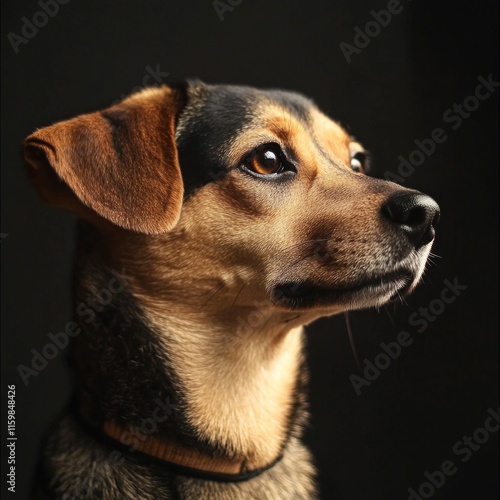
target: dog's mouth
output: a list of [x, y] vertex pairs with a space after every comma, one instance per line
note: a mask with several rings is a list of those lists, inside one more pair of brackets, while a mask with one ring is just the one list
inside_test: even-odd
[[412, 288], [415, 276], [410, 270], [402, 270], [372, 277], [347, 284], [331, 286], [315, 283], [311, 280], [299, 281], [289, 281], [276, 284], [271, 290], [271, 300], [277, 305], [292, 309], [308, 309], [319, 306], [326, 307], [336, 305], [362, 307], [368, 306], [370, 301], [373, 305], [385, 303], [405, 296]]

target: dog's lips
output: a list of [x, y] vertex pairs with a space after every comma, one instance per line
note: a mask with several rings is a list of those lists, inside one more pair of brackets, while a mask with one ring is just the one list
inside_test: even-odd
[[337, 286], [330, 286], [315, 283], [309, 280], [298, 282], [288, 281], [274, 286], [271, 293], [271, 298], [275, 304], [297, 309], [310, 308], [316, 306], [324, 306], [352, 302], [358, 295], [367, 293], [372, 296], [377, 297], [392, 292], [389, 301], [407, 293], [411, 288], [414, 278], [414, 273], [407, 270], [402, 270], [360, 280], [349, 284]]

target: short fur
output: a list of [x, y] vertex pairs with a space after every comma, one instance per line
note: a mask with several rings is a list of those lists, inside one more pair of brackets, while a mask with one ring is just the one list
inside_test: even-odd
[[[134, 451], [120, 451], [116, 462], [117, 446], [82, 424], [80, 410], [63, 416], [49, 437], [44, 452], [39, 494], [46, 498], [157, 499], [161, 498], [308, 499], [317, 495], [311, 456], [299, 439], [307, 417], [304, 391], [307, 380], [303, 354], [303, 325], [325, 315], [382, 304], [416, 287], [430, 250], [437, 208], [426, 222], [426, 241], [412, 244], [393, 212], [383, 215], [389, 199], [414, 192], [351, 170], [352, 157], [365, 151], [342, 127], [322, 114], [311, 101], [295, 93], [190, 82], [183, 85], [143, 90], [113, 107], [41, 129], [27, 138], [24, 150], [32, 181], [48, 203], [74, 211], [80, 217], [76, 277], [75, 318], [82, 332], [74, 340], [72, 360], [79, 408], [88, 406], [97, 420], [112, 420], [129, 429], [139, 428], [157, 412], [159, 401], [169, 405], [168, 418], [156, 422], [154, 436], [171, 439], [207, 455], [243, 459], [250, 470], [272, 463], [281, 453], [284, 457], [266, 472], [244, 482], [219, 482], [185, 476]], [[279, 147], [296, 171], [264, 178], [245, 169], [245, 158], [264, 143]], [[89, 299], [112, 287], [112, 299], [89, 310]]]

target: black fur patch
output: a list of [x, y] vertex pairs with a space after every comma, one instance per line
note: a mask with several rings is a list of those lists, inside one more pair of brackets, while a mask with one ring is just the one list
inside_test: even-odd
[[190, 195], [195, 190], [210, 182], [216, 181], [237, 165], [229, 165], [225, 153], [228, 147], [241, 132], [250, 127], [260, 127], [255, 121], [257, 104], [267, 101], [280, 105], [297, 119], [305, 123], [309, 122], [309, 110], [312, 105], [311, 101], [299, 94], [277, 90], [259, 90], [245, 86], [205, 85], [200, 82], [193, 82], [187, 85], [187, 104], [179, 119], [183, 129], [176, 140], [186, 196]]

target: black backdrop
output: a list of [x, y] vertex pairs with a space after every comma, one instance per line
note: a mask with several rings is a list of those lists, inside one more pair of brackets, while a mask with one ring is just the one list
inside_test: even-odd
[[[168, 1], [131, 2], [67, 1], [25, 44], [9, 33], [22, 36], [23, 16], [31, 20], [42, 6], [32, 1], [2, 1], [2, 144], [3, 210], [2, 448], [5, 452], [6, 385], [17, 385], [17, 498], [26, 498], [41, 436], [71, 394], [63, 355], [56, 358], [25, 386], [18, 373], [18, 364], [30, 365], [31, 349], [42, 349], [49, 333], [60, 330], [71, 317], [70, 286], [75, 221], [72, 216], [43, 206], [26, 181], [19, 152], [22, 139], [35, 128], [107, 105], [141, 85], [151, 68], [161, 72], [157, 79], [165, 81], [195, 76], [212, 83], [234, 83], [293, 89], [309, 95], [331, 116], [343, 120], [375, 155], [375, 175], [398, 171], [398, 155], [407, 158], [416, 147], [414, 141], [426, 139], [437, 126], [448, 136], [409, 176], [406, 170], [404, 183], [432, 195], [441, 204], [442, 216], [434, 252], [440, 256], [428, 270], [425, 280], [406, 305], [351, 314], [351, 323], [361, 358], [372, 360], [380, 351], [380, 343], [394, 340], [400, 331], [407, 330], [415, 341], [358, 396], [349, 379], [356, 370], [342, 316], [318, 321], [308, 329], [308, 356], [311, 375], [311, 424], [306, 437], [319, 465], [322, 499], [405, 499], [427, 479], [423, 473], [437, 471], [445, 460], [452, 460], [458, 469], [432, 497], [441, 499], [498, 498], [498, 433], [492, 432], [465, 463], [454, 450], [455, 443], [485, 425], [489, 409], [497, 410], [497, 256], [498, 171], [497, 126], [498, 88], [492, 87], [491, 94], [461, 123], [443, 119], [443, 113], [475, 92], [479, 77], [498, 79], [498, 4], [494, 1], [467, 3], [401, 1], [401, 11], [347, 62], [340, 47], [341, 42], [353, 44], [355, 26], [363, 30], [372, 13], [388, 7], [386, 0], [352, 2], [228, 1], [221, 21], [212, 0], [194, 2]], [[408, 323], [411, 315], [441, 296], [445, 279], [468, 287], [449, 305], [432, 304], [439, 313], [424, 329]], [[2, 492], [6, 487], [3, 467]]]

